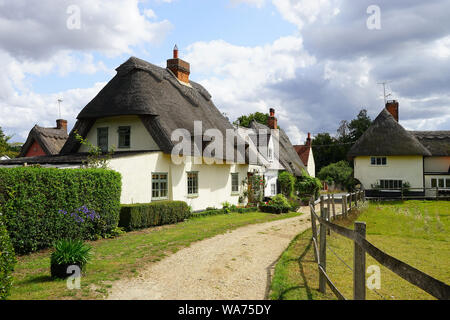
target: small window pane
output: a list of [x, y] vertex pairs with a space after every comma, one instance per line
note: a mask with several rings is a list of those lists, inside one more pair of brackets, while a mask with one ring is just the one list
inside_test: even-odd
[[189, 195], [193, 195], [198, 194], [198, 173], [196, 172], [188, 172], [187, 176], [188, 192]]
[[381, 158], [382, 160], [382, 165], [386, 165], [387, 162], [386, 157]]
[[125, 126], [123, 127], [119, 127], [118, 131], [119, 139], [119, 148], [129, 148], [130, 146], [130, 128], [129, 126]]
[[446, 179], [446, 188], [449, 188], [450, 190], [450, 179]]
[[444, 179], [439, 179], [439, 188], [444, 188]]
[[232, 192], [239, 192], [239, 174], [237, 173], [232, 173]]
[[108, 150], [108, 128], [97, 128], [97, 144], [99, 148], [100, 148], [102, 152], [107, 152]]
[[376, 158], [375, 157], [371, 157], [371, 165], [376, 165]]
[[435, 188], [436, 186], [437, 188], [437, 179], [431, 179], [431, 187]]
[[381, 165], [381, 158], [376, 158], [377, 164], [377, 165]]

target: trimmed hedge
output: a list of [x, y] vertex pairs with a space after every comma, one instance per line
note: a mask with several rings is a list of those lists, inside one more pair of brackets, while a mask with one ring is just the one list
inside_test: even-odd
[[65, 169], [30, 167], [20, 167], [16, 168], [0, 168], [0, 211], [4, 215], [7, 228], [16, 253], [21, 254], [32, 252], [44, 248], [52, 246], [55, 241], [64, 238], [92, 240], [107, 236], [117, 227], [119, 218], [121, 186], [121, 177], [118, 172], [102, 169]]
[[10, 240], [8, 233], [5, 226], [1, 221], [1, 215], [0, 218], [0, 300], [6, 299], [9, 295], [12, 283], [12, 275], [16, 261], [13, 247]]
[[191, 211], [186, 202], [182, 201], [160, 201], [151, 203], [141, 204], [121, 205], [119, 227], [122, 227], [129, 231], [144, 228], [169, 224], [174, 224], [190, 217]]
[[216, 209], [212, 209], [194, 213], [192, 214], [192, 218], [197, 218], [209, 216], [225, 214], [232, 213], [230, 212], [243, 213], [254, 212], [258, 210], [257, 207], [251, 207], [247, 208], [236, 208]]

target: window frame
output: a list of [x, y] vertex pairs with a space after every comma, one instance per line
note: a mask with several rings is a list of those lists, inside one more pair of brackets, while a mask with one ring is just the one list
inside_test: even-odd
[[[109, 146], [109, 128], [107, 127], [98, 127], [97, 130], [97, 145], [99, 149], [103, 152], [108, 152]], [[102, 147], [100, 139], [102, 138], [106, 139], [106, 147], [104, 148]], [[103, 134], [101, 134], [101, 131], [103, 131]]]
[[271, 195], [275, 196], [277, 193], [277, 185], [276, 183], [272, 183], [270, 186]]
[[[168, 173], [166, 172], [152, 172], [151, 175], [151, 199], [156, 201], [159, 200], [167, 200], [169, 192], [168, 191]], [[161, 188], [162, 183], [165, 183], [166, 187], [165, 190]], [[164, 179], [160, 178], [163, 174], [167, 177]], [[162, 192], [160, 191], [165, 191], [165, 196], [161, 196]], [[157, 184], [159, 188], [155, 189], [154, 185]], [[157, 180], [156, 178], [155, 180], [154, 176], [158, 176]], [[155, 195], [155, 192], [157, 192], [157, 195]]]
[[[130, 149], [131, 147], [131, 126], [119, 126], [117, 130], [118, 134], [118, 148], [123, 149]], [[128, 138], [128, 145], [124, 144], [122, 144], [121, 137], [126, 140], [126, 132], [124, 137], [124, 134], [125, 130], [127, 130]]]
[[[197, 197], [199, 194], [199, 176], [198, 171], [187, 171], [187, 181], [186, 179], [187, 185], [187, 193], [188, 197]], [[190, 179], [193, 179], [189, 176], [193, 174], [196, 179], [191, 181], [191, 186], [190, 183]]]
[[[231, 173], [231, 194], [235, 195], [238, 194], [239, 194], [239, 173]], [[236, 181], [233, 179], [237, 179]], [[237, 190], [234, 189], [238, 188], [237, 189]]]
[[373, 166], [387, 166], [387, 157], [385, 156], [372, 156], [370, 159], [370, 165]]
[[401, 190], [403, 187], [404, 181], [400, 179], [380, 179], [379, 181], [380, 189], [385, 190]]

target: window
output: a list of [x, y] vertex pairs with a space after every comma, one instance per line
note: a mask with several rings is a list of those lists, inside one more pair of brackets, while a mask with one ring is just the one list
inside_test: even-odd
[[268, 159], [269, 161], [273, 161], [273, 152], [272, 148], [269, 148], [268, 151]]
[[118, 141], [119, 148], [130, 148], [130, 126], [122, 126], [118, 128], [118, 129], [119, 143]]
[[385, 157], [371, 157], [371, 165], [382, 166], [383, 164], [383, 166], [387, 164], [387, 158]]
[[167, 199], [168, 197], [168, 174], [166, 173], [152, 173], [152, 199], [154, 200], [163, 199]]
[[233, 173], [231, 174], [232, 178], [232, 193], [238, 193], [239, 191], [239, 174], [237, 173]]
[[431, 181], [431, 187], [434, 188], [446, 189], [450, 189], [450, 178], [432, 178]]
[[197, 195], [198, 193], [198, 172], [187, 172], [187, 179], [188, 195]]
[[402, 188], [403, 184], [402, 185], [402, 180], [380, 180], [380, 185], [381, 189], [398, 189]]
[[108, 150], [108, 129], [107, 127], [105, 128], [97, 128], [97, 145], [101, 150], [103, 152], [107, 152]]
[[271, 184], [271, 195], [276, 195], [277, 193], [276, 183], [272, 183], [274, 184]]

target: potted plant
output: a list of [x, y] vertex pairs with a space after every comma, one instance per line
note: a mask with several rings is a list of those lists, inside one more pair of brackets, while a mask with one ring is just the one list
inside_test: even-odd
[[91, 257], [90, 249], [91, 251], [91, 246], [84, 244], [82, 240], [63, 239], [56, 242], [54, 246], [55, 251], [52, 254], [50, 259], [51, 261], [51, 277], [66, 279], [70, 275], [67, 272], [68, 267], [74, 265], [79, 267], [82, 272]]

